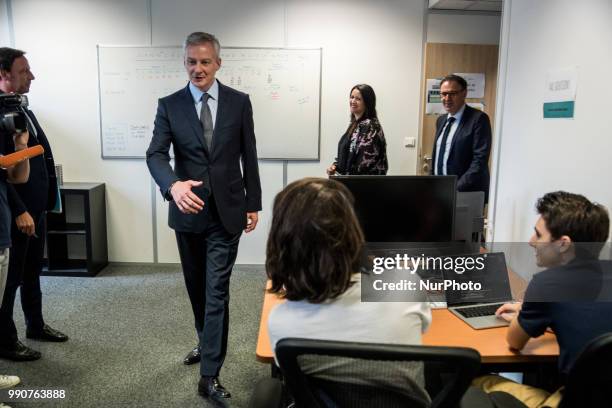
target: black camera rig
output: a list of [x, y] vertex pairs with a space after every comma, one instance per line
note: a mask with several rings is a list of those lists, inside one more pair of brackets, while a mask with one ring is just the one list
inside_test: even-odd
[[23, 110], [28, 106], [28, 101], [27, 96], [18, 94], [0, 94], [0, 133], [6, 133], [11, 135], [15, 133], [20, 133], [27, 130], [27, 119]]

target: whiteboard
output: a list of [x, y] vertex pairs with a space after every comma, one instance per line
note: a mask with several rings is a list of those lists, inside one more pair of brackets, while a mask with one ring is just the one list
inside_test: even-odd
[[[221, 83], [249, 94], [253, 106], [258, 155], [259, 159], [284, 160], [319, 160], [320, 131], [321, 49], [253, 48], [226, 47], [221, 50], [222, 65], [216, 76]], [[178, 46], [150, 47], [98, 45], [98, 64], [101, 154], [103, 159], [124, 158], [144, 158], [151, 139], [158, 99], [187, 86], [187, 76], [183, 63], [183, 49]]]

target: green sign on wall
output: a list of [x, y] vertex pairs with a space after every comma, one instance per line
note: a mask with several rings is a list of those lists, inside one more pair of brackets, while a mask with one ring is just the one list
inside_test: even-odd
[[543, 118], [574, 118], [574, 101], [564, 101], [562, 102], [548, 102], [543, 104]]

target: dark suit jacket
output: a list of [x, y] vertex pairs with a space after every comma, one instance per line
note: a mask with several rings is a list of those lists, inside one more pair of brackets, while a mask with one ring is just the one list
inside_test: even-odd
[[[466, 105], [463, 115], [451, 143], [449, 155], [447, 162], [447, 175], [457, 175], [457, 191], [485, 191], [485, 203], [488, 199], [490, 177], [488, 165], [492, 139], [490, 122], [486, 113]], [[440, 116], [437, 120], [436, 129], [436, 136], [433, 149], [431, 171], [433, 175], [436, 161], [436, 146], [447, 118], [448, 114]]]
[[45, 154], [29, 159], [30, 173], [28, 181], [22, 184], [9, 184], [7, 192], [9, 204], [13, 218], [18, 216], [27, 211], [34, 216], [42, 213], [55, 207], [57, 198], [57, 182], [53, 157], [50, 145], [46, 136], [35, 116], [31, 111], [27, 110], [28, 115], [34, 125], [36, 131], [36, 135], [31, 131], [28, 142], [28, 148], [39, 144], [44, 148]]
[[[196, 112], [192, 95], [189, 86], [159, 100], [152, 139], [147, 152], [147, 166], [165, 198], [171, 201], [169, 209], [169, 226], [177, 231], [186, 232], [201, 232], [205, 229], [207, 222], [206, 208], [197, 214], [182, 214], [167, 191], [176, 180], [184, 181], [188, 180], [203, 181], [203, 186], [192, 190], [207, 203], [210, 193], [215, 201], [221, 222], [228, 232], [234, 234], [243, 230], [246, 225], [246, 213], [262, 210], [261, 193], [251, 102], [248, 95], [223, 85], [219, 82], [219, 96], [216, 119], [212, 142], [212, 151], [209, 152], [204, 141], [203, 128]], [[169, 147], [172, 143], [175, 159], [174, 170], [170, 165]], [[242, 159], [243, 173], [239, 166]]]

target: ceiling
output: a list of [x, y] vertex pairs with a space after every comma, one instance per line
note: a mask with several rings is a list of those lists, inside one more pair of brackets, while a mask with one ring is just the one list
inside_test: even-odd
[[429, 9], [438, 10], [452, 10], [475, 11], [502, 12], [503, 0], [429, 0]]

